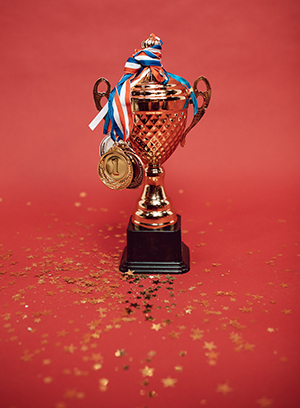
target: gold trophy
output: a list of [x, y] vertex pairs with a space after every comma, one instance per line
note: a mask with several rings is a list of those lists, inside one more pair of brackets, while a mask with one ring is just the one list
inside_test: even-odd
[[[144, 66], [142, 61], [141, 66], [135, 74], [126, 74], [125, 81], [129, 77], [130, 84], [126, 84], [127, 90], [130, 103], [132, 122], [126, 138], [118, 137], [118, 131], [113, 139], [110, 131], [102, 141], [100, 147], [100, 159], [98, 167], [99, 176], [105, 185], [112, 189], [137, 188], [144, 181], [143, 191], [134, 208], [127, 230], [127, 246], [124, 250], [119, 269], [123, 272], [130, 270], [136, 273], [161, 273], [174, 274], [187, 272], [190, 268], [189, 249], [181, 240], [181, 221], [165, 191], [163, 163], [173, 154], [179, 144], [184, 146], [187, 133], [196, 125], [205, 113], [211, 98], [211, 88], [208, 80], [202, 76], [198, 77], [191, 88], [183, 78], [168, 73], [159, 65]], [[148, 65], [148, 56], [155, 55], [160, 52], [162, 41], [152, 33], [149, 38], [142, 43], [142, 49], [135, 56], [139, 63], [143, 56]], [[105, 78], [101, 78], [95, 83], [93, 93], [97, 110], [102, 111], [101, 99], [105, 97], [109, 100], [111, 86]], [[188, 105], [194, 103], [194, 117], [187, 128]], [[104, 81], [107, 85], [107, 92], [98, 92], [99, 84]], [[116, 108], [127, 105], [117, 100], [110, 104]], [[206, 91], [198, 91], [199, 82], [204, 83]], [[201, 107], [196, 106], [199, 94], [203, 100]], [[121, 120], [126, 113], [121, 110], [116, 120]], [[119, 87], [117, 98], [121, 98], [123, 90]], [[157, 64], [155, 57], [153, 63]]]

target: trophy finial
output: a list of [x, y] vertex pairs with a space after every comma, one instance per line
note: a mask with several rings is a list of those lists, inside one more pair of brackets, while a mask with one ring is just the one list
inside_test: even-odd
[[159, 37], [158, 38], [155, 34], [151, 33], [149, 37], [146, 40], [142, 41], [141, 46], [142, 49], [149, 48], [150, 48], [156, 45], [162, 44], [162, 43]]

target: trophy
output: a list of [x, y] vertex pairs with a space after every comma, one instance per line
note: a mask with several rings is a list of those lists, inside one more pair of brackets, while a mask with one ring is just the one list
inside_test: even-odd
[[[104, 132], [105, 136], [100, 145], [100, 160], [98, 166], [98, 172], [101, 180], [108, 187], [115, 190], [137, 188], [144, 182], [143, 191], [135, 206], [127, 227], [127, 243], [122, 256], [119, 269], [123, 272], [130, 270], [135, 273], [152, 274], [178, 274], [188, 272], [190, 268], [189, 248], [181, 241], [181, 217], [176, 212], [170, 199], [165, 192], [163, 163], [173, 154], [179, 144], [184, 146], [187, 133], [199, 122], [209, 105], [211, 94], [211, 88], [208, 80], [202, 76], [198, 77], [191, 88], [185, 79], [165, 71], [161, 63], [161, 55], [162, 41], [152, 33], [148, 39], [142, 42], [141, 49], [135, 52], [126, 62], [124, 75], [112, 92], [110, 84], [105, 78], [98, 79], [94, 86], [93, 92], [95, 104], [99, 112], [89, 126], [93, 130], [105, 117]], [[194, 115], [190, 125], [186, 126], [189, 103], [194, 106]], [[99, 92], [99, 86], [103, 81], [107, 88], [105, 92]], [[199, 81], [205, 85], [205, 91], [198, 91]], [[197, 99], [200, 94], [203, 100], [202, 106], [198, 106]], [[100, 105], [102, 98], [109, 99], [105, 106]]]

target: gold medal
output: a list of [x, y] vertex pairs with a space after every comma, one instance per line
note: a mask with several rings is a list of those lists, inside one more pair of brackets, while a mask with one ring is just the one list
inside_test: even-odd
[[120, 190], [126, 188], [131, 184], [134, 174], [132, 162], [123, 150], [119, 146], [114, 145], [102, 156], [99, 162], [98, 167], [98, 173], [100, 178], [105, 185], [110, 188], [116, 190]]

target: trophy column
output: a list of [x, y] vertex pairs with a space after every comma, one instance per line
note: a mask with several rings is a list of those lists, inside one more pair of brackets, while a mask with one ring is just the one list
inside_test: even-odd
[[164, 170], [159, 165], [149, 164], [145, 170], [144, 185], [142, 196], [138, 201], [132, 215], [132, 221], [136, 226], [143, 227], [150, 229], [157, 229], [171, 226], [175, 224], [177, 220], [177, 215], [169, 197], [166, 195], [164, 187]]

